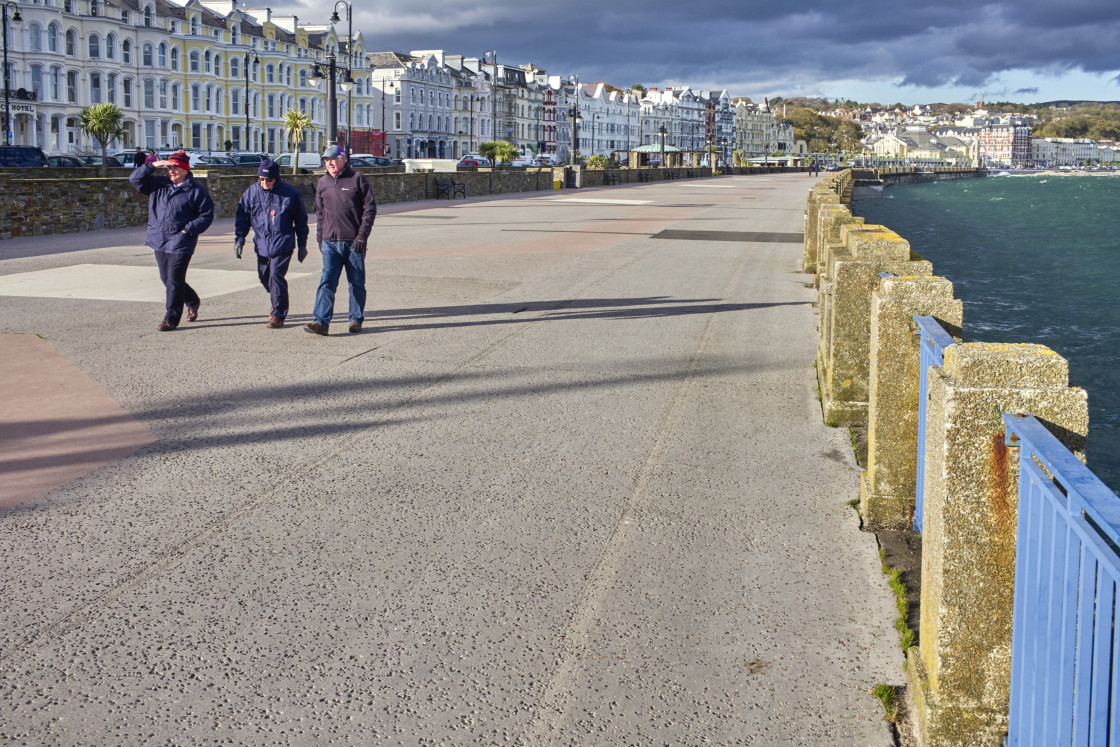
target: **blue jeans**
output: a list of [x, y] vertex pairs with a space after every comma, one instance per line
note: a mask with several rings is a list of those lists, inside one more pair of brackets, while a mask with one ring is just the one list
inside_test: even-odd
[[364, 254], [357, 254], [352, 251], [352, 241], [323, 241], [321, 246], [322, 264], [322, 272], [313, 313], [314, 320], [328, 329], [333, 315], [336, 290], [343, 269], [345, 269], [349, 287], [349, 322], [363, 322], [366, 298]]

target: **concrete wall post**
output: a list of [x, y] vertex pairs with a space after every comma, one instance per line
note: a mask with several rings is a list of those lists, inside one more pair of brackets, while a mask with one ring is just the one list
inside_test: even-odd
[[953, 297], [953, 285], [948, 279], [934, 276], [900, 276], [883, 279], [871, 296], [868, 413], [868, 457], [861, 479], [860, 504], [865, 528], [871, 531], [906, 529], [911, 527], [916, 491], [915, 486], [918, 412], [920, 340], [914, 333], [913, 315], [932, 315], [959, 341], [963, 313], [961, 301]]
[[1017, 460], [1004, 443], [1003, 412], [1030, 413], [1041, 419], [1070, 450], [1082, 453], [1088, 428], [1087, 396], [1083, 389], [1068, 386], [1068, 365], [1064, 358], [1042, 345], [979, 343], [962, 343], [947, 348], [944, 366], [930, 370], [926, 431], [920, 645], [908, 652], [908, 674], [918, 708], [919, 719], [926, 747], [950, 745], [1001, 745], [1008, 722], [1012, 612], [1018, 485]]
[[818, 350], [817, 368], [825, 423], [839, 425], [866, 425], [870, 372], [870, 328], [871, 294], [878, 285], [881, 271], [902, 275], [932, 275], [932, 265], [924, 260], [913, 261], [909, 244], [894, 232], [882, 226], [855, 224], [837, 225], [840, 236], [839, 245], [830, 247], [827, 267], [819, 294], [821, 314], [821, 344]]

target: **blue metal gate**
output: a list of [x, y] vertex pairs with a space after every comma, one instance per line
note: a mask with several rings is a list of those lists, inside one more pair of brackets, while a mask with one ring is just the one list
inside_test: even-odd
[[1120, 579], [1120, 500], [1032, 416], [1004, 415], [1007, 444], [1020, 447], [1018, 515], [1012, 646], [1009, 745], [1061, 746], [1120, 745], [1120, 653], [1116, 628], [1117, 584]]
[[921, 534], [923, 526], [926, 418], [928, 398], [928, 367], [944, 365], [944, 349], [956, 342], [932, 316], [914, 315], [913, 319], [918, 327], [916, 334], [920, 335], [919, 398], [916, 481], [916, 497], [913, 521], [913, 528]]

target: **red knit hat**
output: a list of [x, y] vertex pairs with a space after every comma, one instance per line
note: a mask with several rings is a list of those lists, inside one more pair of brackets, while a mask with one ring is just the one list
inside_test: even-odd
[[183, 169], [188, 171], [191, 169], [189, 156], [183, 151], [179, 151], [168, 156], [166, 160]]

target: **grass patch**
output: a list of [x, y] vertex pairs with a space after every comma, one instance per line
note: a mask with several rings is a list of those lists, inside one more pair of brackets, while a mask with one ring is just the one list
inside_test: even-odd
[[833, 417], [826, 420], [825, 423], [828, 427], [837, 427], [839, 424], [838, 418]]
[[856, 432], [851, 428], [849, 428], [849, 433], [851, 445], [853, 449], [853, 453], [855, 457], [857, 464], [859, 463], [859, 449], [858, 438]]
[[892, 723], [897, 723], [898, 714], [897, 689], [893, 686], [880, 683], [875, 685], [871, 690], [871, 694], [881, 702], [885, 712], [885, 718]]
[[907, 599], [907, 591], [901, 580], [901, 570], [888, 565], [886, 561], [886, 551], [880, 547], [879, 551], [882, 571], [888, 578], [888, 583], [895, 595], [895, 602], [898, 615], [895, 623], [895, 627], [900, 637], [900, 644], [904, 653], [914, 646], [916, 635], [908, 626], [909, 606]]

